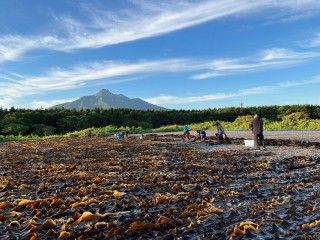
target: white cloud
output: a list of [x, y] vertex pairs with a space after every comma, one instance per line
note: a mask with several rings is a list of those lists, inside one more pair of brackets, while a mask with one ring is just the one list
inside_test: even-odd
[[41, 76], [24, 76], [13, 74], [0, 75], [0, 79], [5, 80], [0, 82], [1, 91], [0, 93], [0, 97], [5, 98], [15, 98], [44, 93], [55, 90], [65, 90], [80, 87], [89, 82], [103, 79], [105, 82], [116, 83], [120, 82], [122, 79], [113, 79], [119, 77], [141, 75], [149, 73], [189, 71], [200, 67], [199, 63], [194, 65], [192, 61], [187, 59], [168, 59], [170, 60], [150, 61], [151, 62], [142, 61], [134, 63], [125, 63], [108, 61], [97, 63], [82, 64], [70, 69], [63, 69], [57, 68], [52, 70], [46, 74]]
[[56, 100], [49, 100], [45, 101], [41, 100], [37, 101], [34, 101], [29, 104], [20, 107], [23, 107], [21, 108], [36, 109], [42, 109], [40, 108], [46, 109], [55, 105], [56, 105], [72, 101], [76, 100], [74, 99], [58, 99]]
[[288, 49], [280, 48], [271, 48], [273, 49], [268, 49], [264, 51], [263, 51], [261, 59], [263, 61], [282, 60], [286, 59], [293, 60], [302, 60], [315, 57], [319, 57], [320, 55], [318, 52], [296, 52]]
[[148, 98], [144, 99], [146, 101], [153, 104], [160, 105], [164, 105], [171, 104], [175, 105], [186, 104], [201, 102], [204, 102], [216, 100], [220, 100], [225, 99], [229, 97], [230, 96], [222, 93], [221, 94], [217, 94], [200, 96], [184, 97], [180, 97], [169, 95], [161, 95], [157, 97]]
[[293, 56], [295, 56], [295, 54], [292, 54], [290, 50], [278, 48], [276, 49], [269, 49], [264, 51], [263, 53], [262, 60], [265, 61], [269, 61], [277, 59], [282, 59], [289, 58]]
[[0, 34], [0, 63], [1, 63], [5, 61], [14, 61], [18, 59], [26, 52], [34, 49], [49, 48], [55, 49], [55, 45], [56, 47], [64, 41], [53, 36], [35, 37], [25, 37], [21, 36], [9, 35], [1, 36]]
[[153, 104], [165, 106], [182, 105], [207, 102], [223, 100], [234, 98], [247, 96], [252, 95], [261, 95], [265, 94], [281, 89], [289, 88], [306, 85], [315, 84], [320, 84], [320, 76], [317, 76], [312, 79], [292, 82], [293, 81], [284, 82], [274, 85], [253, 87], [253, 88], [242, 89], [236, 92], [226, 93], [218, 93], [210, 95], [192, 96], [183, 97], [177, 96], [167, 95], [163, 94], [159, 96], [143, 99], [146, 101]]
[[[312, 59], [320, 56], [317, 52], [296, 52], [285, 49], [271, 49], [264, 51], [256, 56], [243, 58], [229, 59], [190, 59], [186, 58], [176, 59], [169, 59], [149, 61], [125, 62], [120, 62], [108, 61], [83, 64], [67, 69], [56, 68], [51, 70], [45, 74], [36, 76], [24, 76], [16, 73], [0, 74], [0, 89], [1, 87], [0, 97], [3, 102], [7, 99], [16, 99], [37, 94], [44, 94], [56, 90], [64, 90], [73, 89], [85, 86], [91, 82], [97, 84], [98, 80], [106, 84], [113, 84], [140, 79], [144, 76], [160, 73], [173, 73], [190, 72], [193, 79], [203, 79], [232, 74], [245, 73], [255, 71], [282, 67], [286, 67]], [[206, 96], [212, 98], [222, 96]]]
[[320, 33], [318, 33], [310, 42], [308, 45], [311, 47], [320, 47]]
[[239, 90], [238, 92], [232, 93], [219, 93], [215, 94], [198, 96], [182, 97], [175, 96], [169, 95], [162, 95], [155, 97], [149, 98], [145, 98], [144, 100], [150, 103], [158, 105], [179, 105], [196, 103], [223, 100], [237, 97], [244, 96], [262, 94], [267, 92], [271, 90], [271, 87], [267, 86], [260, 86], [262, 87], [258, 87], [252, 88]]
[[59, 51], [69, 51], [86, 48], [96, 48], [162, 35], [224, 17], [250, 13], [268, 9], [273, 9], [289, 11], [292, 14], [310, 11], [316, 12], [320, 10], [320, 4], [318, 0], [248, 0], [244, 1], [232, 0], [218, 0], [212, 1], [208, 0], [194, 1], [181, 0], [172, 2], [166, 1], [149, 2], [145, 1], [135, 1], [135, 7], [130, 10], [126, 9], [115, 13], [108, 11], [105, 6], [94, 6], [90, 5], [86, 7], [86, 13], [82, 17], [87, 21], [74, 19], [69, 16], [55, 17], [59, 24], [56, 28], [64, 31], [51, 35], [43, 34], [38, 36], [0, 35], [0, 62], [17, 60], [25, 53], [34, 49], [49, 49]]
[[10, 108], [12, 105], [13, 107], [14, 101], [15, 100], [9, 97], [0, 97], [0, 108]]
[[315, 84], [320, 83], [320, 76], [317, 76], [311, 79], [300, 81], [289, 81], [283, 82], [279, 84], [279, 87], [284, 88], [288, 88], [300, 86], [312, 84]]
[[237, 73], [251, 72], [268, 69], [286, 67], [294, 65], [311, 59], [320, 57], [320, 52], [298, 52], [287, 49], [279, 48], [273, 48], [265, 50], [257, 57], [253, 57], [233, 59], [216, 60], [211, 62], [210, 71], [193, 75], [192, 78], [195, 79], [204, 79], [218, 77], [224, 75], [239, 74]]

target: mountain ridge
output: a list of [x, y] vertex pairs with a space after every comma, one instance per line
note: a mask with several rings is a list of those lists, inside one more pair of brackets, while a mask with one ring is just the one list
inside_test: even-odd
[[61, 108], [68, 109], [74, 109], [78, 110], [85, 109], [96, 109], [94, 108], [110, 109], [115, 108], [113, 109], [125, 108], [123, 109], [146, 110], [166, 110], [165, 108], [147, 102], [139, 98], [129, 98], [122, 94], [115, 94], [107, 89], [102, 89], [97, 93], [93, 95], [83, 96], [76, 100], [71, 102], [68, 102], [56, 105], [50, 108], [53, 109]]

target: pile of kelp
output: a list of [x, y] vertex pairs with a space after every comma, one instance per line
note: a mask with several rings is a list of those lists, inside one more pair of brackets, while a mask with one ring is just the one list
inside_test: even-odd
[[141, 140], [132, 138], [121, 142], [110, 138], [75, 138], [5, 143], [0, 145], [0, 239], [170, 239], [320, 239], [320, 157], [306, 157], [287, 158], [270, 151], [258, 152], [238, 149], [230, 150], [219, 148], [215, 150], [205, 151], [199, 146], [205, 143], [185, 143], [172, 136], [152, 137]]

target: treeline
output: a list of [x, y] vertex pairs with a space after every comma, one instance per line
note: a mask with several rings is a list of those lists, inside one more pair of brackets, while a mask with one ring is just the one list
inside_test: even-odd
[[301, 112], [306, 114], [311, 119], [320, 119], [320, 105], [287, 105], [285, 106], [265, 106], [240, 108], [232, 107], [215, 109], [199, 110], [179, 110], [157, 111], [148, 111], [124, 109], [112, 109], [106, 110], [100, 109], [75, 111], [77, 110], [56, 109], [44, 110], [8, 109], [0, 109], [0, 135], [30, 135], [32, 134], [40, 136], [56, 134], [62, 134], [93, 127], [98, 128], [110, 125], [117, 126], [139, 127], [146, 129], [157, 128], [161, 126], [176, 124], [193, 123], [198, 123], [208, 121], [218, 121], [232, 122], [239, 116], [253, 115], [256, 113], [271, 121], [279, 121], [285, 116], [297, 112]]

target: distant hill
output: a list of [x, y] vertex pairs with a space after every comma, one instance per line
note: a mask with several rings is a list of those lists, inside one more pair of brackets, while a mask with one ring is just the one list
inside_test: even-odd
[[51, 107], [51, 109], [63, 108], [68, 109], [74, 109], [78, 110], [83, 109], [91, 109], [98, 108], [107, 109], [116, 108], [114, 109], [122, 108], [140, 110], [165, 110], [165, 108], [155, 105], [149, 103], [139, 98], [135, 98], [131, 99], [121, 94], [115, 94], [105, 89], [101, 89], [97, 94], [89, 96], [84, 96], [74, 101], [61, 104]]

